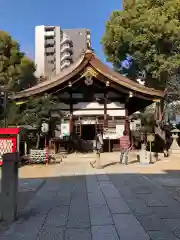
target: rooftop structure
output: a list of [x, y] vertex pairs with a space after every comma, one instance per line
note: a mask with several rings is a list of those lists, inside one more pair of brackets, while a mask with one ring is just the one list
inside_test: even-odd
[[60, 73], [63, 69], [68, 67], [79, 58], [83, 51], [85, 51], [90, 48], [91, 44], [90, 39], [90, 31], [87, 29], [62, 29], [58, 26], [45, 26], [36, 26], [35, 31], [35, 53], [36, 73], [37, 77], [43, 76], [44, 77], [51, 77]]

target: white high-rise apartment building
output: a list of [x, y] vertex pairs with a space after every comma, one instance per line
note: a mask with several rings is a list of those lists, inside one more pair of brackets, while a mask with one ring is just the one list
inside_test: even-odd
[[37, 77], [43, 76], [48, 77], [56, 75], [65, 68], [69, 67], [81, 54], [82, 52], [91, 47], [90, 32], [88, 29], [62, 29], [58, 26], [45, 26], [41, 25], [35, 27], [35, 53], [36, 73]]

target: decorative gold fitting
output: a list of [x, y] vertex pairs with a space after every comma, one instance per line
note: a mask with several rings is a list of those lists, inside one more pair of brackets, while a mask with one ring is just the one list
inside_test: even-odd
[[93, 68], [89, 67], [87, 67], [86, 70], [82, 75], [83, 78], [84, 76], [87, 77], [85, 76], [90, 77], [97, 77], [98, 75], [98, 74]]
[[160, 101], [160, 99], [153, 99], [153, 102], [155, 102], [159, 103]]

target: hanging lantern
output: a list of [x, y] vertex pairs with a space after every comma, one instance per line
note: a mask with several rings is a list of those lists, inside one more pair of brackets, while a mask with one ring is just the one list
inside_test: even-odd
[[49, 130], [49, 124], [45, 123], [42, 123], [41, 130], [43, 133], [47, 133]]

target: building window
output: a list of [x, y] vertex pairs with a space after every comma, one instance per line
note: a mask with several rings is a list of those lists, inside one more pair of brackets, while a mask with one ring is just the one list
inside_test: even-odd
[[66, 56], [69, 57], [71, 56], [70, 52], [64, 52], [61, 56], [62, 58]]
[[49, 32], [54, 31], [55, 27], [51, 26], [46, 26], [45, 28], [45, 32]]
[[54, 64], [54, 60], [48, 60], [48, 64]]
[[62, 30], [60, 30], [60, 41], [62, 41], [64, 36], [64, 34]]
[[70, 44], [67, 44], [67, 43], [62, 46], [63, 47], [70, 47]]

